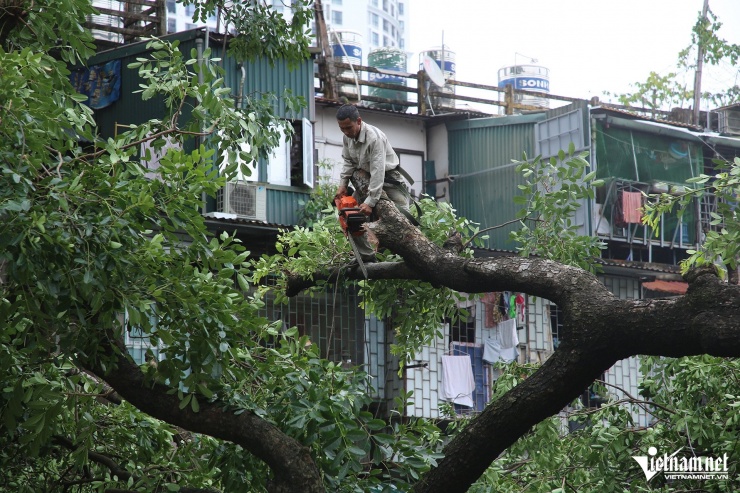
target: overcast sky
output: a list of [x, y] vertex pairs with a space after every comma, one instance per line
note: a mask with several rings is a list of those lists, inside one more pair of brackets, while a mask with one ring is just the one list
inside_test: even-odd
[[[631, 83], [644, 81], [652, 70], [663, 75], [675, 70], [679, 51], [690, 45], [692, 28], [703, 6], [703, 0], [409, 0], [410, 38], [406, 49], [413, 53], [409, 61], [409, 69], [416, 70], [419, 52], [444, 43], [456, 56], [457, 80], [497, 86], [498, 68], [508, 65], [529, 63], [533, 59], [550, 70], [550, 93], [586, 99], [597, 96], [605, 100], [604, 92], [621, 93], [632, 91]], [[740, 44], [740, 0], [709, 0], [709, 6], [723, 24], [719, 35], [728, 41]], [[708, 69], [703, 81], [703, 91], [740, 84], [738, 68], [725, 63], [722, 67]], [[693, 87], [693, 75], [689, 74], [690, 80], [689, 87]]]

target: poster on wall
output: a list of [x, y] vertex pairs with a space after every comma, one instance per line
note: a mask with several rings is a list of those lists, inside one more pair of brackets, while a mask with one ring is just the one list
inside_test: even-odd
[[121, 60], [115, 60], [104, 64], [94, 66], [84, 69], [77, 70], [70, 74], [70, 81], [77, 92], [89, 97], [85, 104], [94, 109], [99, 109], [107, 107], [119, 99], [120, 95], [121, 79]]

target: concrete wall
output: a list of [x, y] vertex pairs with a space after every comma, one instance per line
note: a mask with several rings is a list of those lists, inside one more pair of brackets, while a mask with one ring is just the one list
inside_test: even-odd
[[[414, 118], [360, 108], [360, 116], [364, 121], [379, 128], [387, 135], [390, 142], [398, 155], [402, 166], [414, 179], [415, 183], [411, 188], [416, 192], [421, 191], [422, 175], [422, 163], [426, 150], [426, 133], [423, 120]], [[341, 168], [342, 134], [338, 127], [336, 119], [337, 106], [316, 104], [316, 120], [314, 124], [314, 132], [315, 144], [318, 156], [317, 163], [328, 163], [332, 166], [328, 169], [320, 169], [319, 173], [323, 180], [338, 182]]]
[[[407, 410], [407, 416], [434, 418], [444, 418], [441, 412], [442, 401], [439, 394], [442, 384], [442, 355], [451, 353], [451, 332], [447, 325], [443, 331], [444, 337], [421, 349], [412, 362], [416, 367], [405, 372], [404, 384], [406, 391], [413, 391], [413, 403]], [[548, 300], [538, 297], [524, 295], [526, 308], [523, 322], [517, 322], [519, 345], [519, 363], [544, 363], [556, 348], [558, 328], [553, 329], [553, 316], [556, 306]], [[611, 399], [617, 400], [623, 398], [628, 394], [634, 397], [639, 395], [638, 383], [641, 378], [639, 357], [630, 357], [617, 363], [604, 373], [604, 381], [608, 384], [607, 391]], [[471, 311], [475, 326], [475, 336], [473, 340], [454, 343], [457, 347], [466, 346], [481, 347], [486, 339], [498, 337], [499, 326], [490, 327], [486, 319], [486, 302], [478, 300]], [[608, 289], [622, 299], [639, 299], [639, 280], [626, 277], [605, 276], [603, 280]], [[476, 379], [482, 380], [483, 385], [477, 385], [473, 398], [489, 401], [498, 372], [486, 363], [474, 365], [473, 372]], [[644, 409], [637, 406], [628, 406], [637, 426], [648, 426], [652, 421], [652, 416]], [[458, 412], [475, 414], [482, 409], [458, 408]], [[568, 407], [562, 415], [567, 430], [567, 419]]]

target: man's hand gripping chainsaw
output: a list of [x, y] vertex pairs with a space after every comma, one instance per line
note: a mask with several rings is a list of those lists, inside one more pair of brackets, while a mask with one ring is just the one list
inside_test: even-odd
[[339, 219], [340, 225], [354, 253], [356, 260], [362, 271], [365, 278], [368, 278], [367, 271], [353, 238], [365, 234], [362, 226], [367, 220], [367, 216], [362, 212], [355, 198], [350, 195], [345, 195], [340, 197], [336, 197], [334, 202], [339, 212]]

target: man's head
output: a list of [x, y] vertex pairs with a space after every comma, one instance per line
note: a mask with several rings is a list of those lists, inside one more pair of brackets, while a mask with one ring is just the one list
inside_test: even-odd
[[359, 136], [362, 120], [356, 106], [349, 104], [345, 104], [338, 109], [336, 116], [339, 127], [343, 134], [349, 138], [355, 139]]

